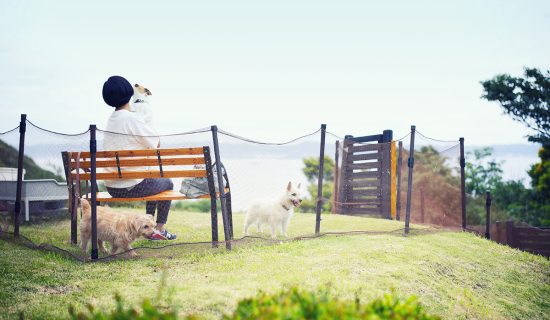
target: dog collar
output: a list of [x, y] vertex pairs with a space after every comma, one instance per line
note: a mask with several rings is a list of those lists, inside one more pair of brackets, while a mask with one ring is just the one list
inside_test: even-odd
[[289, 212], [290, 208], [286, 207], [283, 203], [282, 206], [287, 212], [288, 210]]

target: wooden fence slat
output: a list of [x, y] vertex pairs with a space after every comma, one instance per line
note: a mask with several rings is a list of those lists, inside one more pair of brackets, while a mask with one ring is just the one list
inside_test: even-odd
[[365, 171], [361, 172], [355, 172], [349, 173], [348, 178], [350, 180], [362, 179], [367, 178], [378, 178], [380, 174], [378, 171]]
[[379, 187], [380, 185], [380, 181], [378, 180], [353, 180], [346, 183], [355, 188], [356, 187], [362, 188]]
[[377, 197], [381, 196], [380, 190], [377, 188], [378, 189], [355, 190], [351, 192], [350, 196], [355, 197], [371, 196], [375, 196]]
[[348, 214], [367, 215], [380, 215], [380, 210], [379, 208], [373, 209], [364, 209], [350, 208], [344, 210], [344, 213]]
[[550, 242], [544, 242], [546, 243], [538, 242], [527, 242], [520, 240], [518, 243], [518, 247], [522, 249], [541, 250], [550, 250]]
[[550, 250], [541, 250], [525, 249], [524, 251], [534, 254], [541, 255], [548, 257], [550, 257]]
[[351, 153], [364, 152], [375, 151], [379, 151], [381, 147], [380, 146], [379, 144], [366, 144], [364, 145], [355, 145], [349, 148], [349, 152]]
[[379, 154], [377, 153], [370, 153], [366, 154], [355, 154], [347, 158], [348, 163], [352, 163], [356, 161], [361, 161], [378, 160], [379, 158]]
[[377, 169], [381, 166], [380, 165], [378, 161], [374, 162], [363, 163], [353, 164], [347, 164], [347, 171], [349, 171], [354, 172], [351, 170], [358, 170], [373, 169]]
[[353, 202], [345, 203], [345, 205], [352, 208], [361, 209], [374, 209], [379, 208], [381, 204], [379, 200], [378, 202]]

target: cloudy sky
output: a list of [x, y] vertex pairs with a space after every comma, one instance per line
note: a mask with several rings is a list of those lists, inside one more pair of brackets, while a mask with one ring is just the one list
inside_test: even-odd
[[359, 135], [377, 133], [385, 129], [393, 129], [396, 136], [404, 135], [414, 123], [423, 134], [446, 140], [463, 136], [470, 145], [524, 143], [528, 129], [504, 115], [498, 105], [481, 100], [480, 82], [502, 72], [520, 76], [524, 66], [550, 69], [550, 1], [300, 1], [92, 1], [0, 1], [0, 132], [16, 127], [21, 113], [26, 113], [31, 121], [48, 129], [69, 133], [83, 132], [92, 122], [102, 128], [112, 109], [103, 102], [101, 92], [103, 82], [111, 75], [122, 75], [133, 83], [142, 83], [153, 91], [154, 115], [157, 130], [163, 133], [177, 133], [216, 124], [223, 129], [258, 140], [285, 141], [315, 130], [324, 122], [333, 133]]

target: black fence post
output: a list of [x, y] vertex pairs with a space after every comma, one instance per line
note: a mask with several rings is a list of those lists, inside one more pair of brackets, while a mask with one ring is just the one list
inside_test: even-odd
[[14, 238], [19, 237], [19, 230], [20, 222], [19, 220], [21, 208], [21, 202], [23, 181], [24, 161], [24, 150], [26, 127], [26, 114], [21, 114], [21, 118], [19, 128], [20, 138], [19, 142], [18, 159], [18, 164], [16, 192], [16, 196], [14, 210]]
[[384, 200], [381, 204], [380, 208], [383, 216], [388, 219], [392, 219], [391, 212], [391, 168], [392, 164], [391, 147], [391, 142], [393, 138], [393, 130], [384, 130], [381, 136], [381, 140], [377, 141], [381, 144], [381, 159], [382, 161], [380, 169], [380, 190]]
[[96, 200], [97, 196], [96, 164], [97, 141], [96, 140], [96, 125], [90, 125], [90, 159], [91, 163], [90, 168], [91, 177], [90, 181], [91, 187], [91, 223], [92, 235], [91, 239], [92, 245], [91, 259], [94, 260], [98, 259], [97, 234], [97, 204]]
[[220, 198], [220, 202], [221, 206], [222, 216], [224, 227], [224, 234], [226, 245], [226, 249], [231, 250], [232, 246], [231, 242], [232, 238], [231, 221], [232, 217], [229, 217], [226, 202], [225, 187], [223, 181], [223, 175], [220, 157], [218, 138], [217, 134], [218, 130], [217, 126], [213, 125], [211, 128], [212, 133], [214, 150], [215, 154], [215, 164], [217, 172], [217, 176]]
[[399, 141], [398, 145], [399, 151], [398, 150], [397, 169], [397, 181], [396, 210], [396, 220], [398, 221], [400, 220], [401, 208], [401, 180], [402, 158], [402, 154], [403, 146], [402, 141]]
[[460, 145], [460, 161], [461, 183], [461, 195], [462, 217], [462, 228], [464, 232], [466, 229], [466, 224], [467, 220], [466, 215], [466, 203], [465, 182], [465, 167], [464, 146], [464, 139], [462, 136], [460, 139], [459, 137]]
[[406, 206], [405, 229], [405, 234], [409, 233], [410, 216], [411, 204], [412, 182], [413, 175], [414, 159], [414, 152], [415, 130], [416, 126], [412, 124], [411, 129], [410, 146], [408, 164], [408, 178], [407, 199]]
[[318, 181], [317, 205], [316, 210], [316, 223], [315, 232], [317, 236], [320, 232], [321, 213], [323, 202], [323, 188], [324, 168], [324, 164], [325, 142], [326, 128], [326, 124], [321, 124], [321, 138], [320, 151]]
[[485, 238], [487, 239], [491, 239], [490, 232], [490, 213], [491, 205], [492, 201], [491, 194], [488, 190], [486, 193], [486, 225]]
[[333, 196], [332, 213], [338, 213], [337, 209], [338, 199], [338, 194], [339, 174], [340, 176], [339, 167], [339, 152], [340, 142], [336, 140], [335, 145], [335, 160], [334, 175]]

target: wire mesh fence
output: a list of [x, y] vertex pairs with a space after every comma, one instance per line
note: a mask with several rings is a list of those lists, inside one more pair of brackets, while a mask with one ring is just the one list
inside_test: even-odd
[[[110, 212], [109, 216], [131, 217], [132, 221], [146, 213], [155, 216], [153, 222], [143, 222], [137, 229], [162, 224], [177, 239], [170, 241], [152, 241], [139, 236], [130, 244], [136, 249], [123, 248], [99, 253], [99, 261], [129, 256], [127, 252], [135, 252], [145, 257], [170, 256], [203, 252], [222, 252], [227, 241], [237, 248], [300, 240], [330, 235], [369, 234], [403, 235], [407, 200], [410, 145], [410, 135], [396, 139], [380, 137], [371, 141], [341, 136], [319, 129], [290, 141], [266, 142], [240, 136], [220, 129], [216, 131], [219, 150], [217, 155], [212, 127], [182, 133], [157, 136], [131, 136], [103, 130], [96, 130], [97, 154], [96, 164], [99, 234], [104, 226], [102, 211]], [[27, 121], [24, 149], [26, 157], [22, 199], [22, 221], [20, 242], [30, 247], [54, 251], [84, 261], [89, 261], [89, 252], [76, 245], [82, 240], [82, 230], [78, 228], [88, 213], [82, 203], [71, 200], [75, 196], [91, 200], [90, 132], [63, 134], [44, 129]], [[441, 141], [417, 134], [410, 201], [411, 234], [431, 232], [441, 227], [456, 229], [461, 227], [460, 156], [458, 141]], [[2, 238], [7, 239], [13, 237], [13, 215], [16, 199], [14, 181], [1, 181]], [[212, 191], [219, 199], [220, 189], [211, 190], [212, 184], [217, 187], [215, 158], [220, 157], [226, 175], [222, 188], [228, 193], [231, 233], [227, 236], [220, 201], [212, 201]], [[252, 224], [246, 236], [244, 226], [247, 216], [257, 203], [264, 203], [284, 217], [283, 221], [259, 220]], [[19, 133], [17, 128], [0, 134], [0, 139], [14, 161], [5, 165], [16, 169]], [[146, 172], [156, 179], [163, 177], [171, 183], [154, 192], [155, 198], [147, 198], [140, 173]], [[160, 148], [161, 154], [106, 153], [136, 148], [131, 146], [144, 140], [151, 145], [151, 151]], [[322, 192], [319, 196], [320, 149], [324, 151]], [[140, 230], [138, 234], [151, 237], [150, 231]], [[214, 239], [214, 229], [221, 231], [219, 237]], [[275, 232], [275, 239], [270, 238], [272, 226]], [[321, 233], [315, 232], [320, 222]], [[213, 175], [213, 181], [208, 180], [208, 174]], [[129, 197], [140, 201], [125, 201]], [[384, 219], [367, 220], [363, 217]], [[205, 146], [210, 153], [204, 154]], [[301, 202], [292, 202], [297, 197]], [[316, 214], [318, 207], [322, 215]]]

